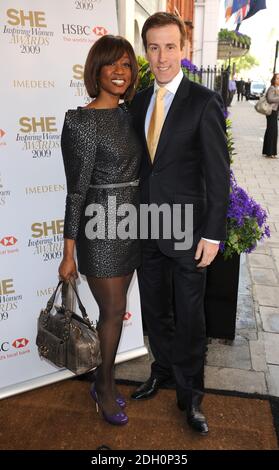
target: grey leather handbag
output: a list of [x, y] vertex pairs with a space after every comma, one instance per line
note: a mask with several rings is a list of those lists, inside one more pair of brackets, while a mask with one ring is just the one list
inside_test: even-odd
[[[67, 283], [60, 280], [45, 309], [41, 310], [38, 320], [38, 329], [36, 341], [38, 348], [39, 355], [48, 360], [58, 367], [66, 368], [78, 375], [85, 373], [97, 367], [101, 362], [100, 345], [97, 331], [90, 320], [82, 303], [75, 287], [71, 281]], [[66, 299], [70, 289], [72, 289], [76, 297], [82, 317], [73, 312], [67, 305]], [[55, 306], [56, 314], [51, 313], [58, 290], [62, 284], [62, 302], [61, 306]]]
[[258, 113], [266, 115], [266, 116], [271, 115], [272, 111], [272, 107], [270, 103], [267, 100], [266, 96], [262, 96], [257, 102], [255, 105], [255, 109]]

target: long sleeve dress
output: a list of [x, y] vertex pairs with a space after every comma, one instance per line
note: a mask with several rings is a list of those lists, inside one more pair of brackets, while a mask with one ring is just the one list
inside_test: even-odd
[[[76, 240], [77, 259], [79, 272], [87, 276], [108, 277], [125, 275], [137, 268], [140, 263], [140, 250], [136, 230], [139, 201], [139, 194], [138, 179], [141, 155], [141, 147], [132, 126], [131, 119], [124, 105], [117, 108], [109, 109], [79, 108], [75, 110], [70, 110], [66, 113], [61, 140], [61, 145], [67, 184], [67, 191], [64, 230], [64, 238]], [[125, 229], [128, 234], [125, 239]]]

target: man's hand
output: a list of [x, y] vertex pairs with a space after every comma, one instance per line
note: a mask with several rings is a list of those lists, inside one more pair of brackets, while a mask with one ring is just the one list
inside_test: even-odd
[[202, 238], [198, 244], [197, 249], [195, 255], [195, 259], [198, 260], [201, 258], [201, 260], [197, 267], [203, 267], [201, 268], [208, 266], [214, 259], [218, 252], [219, 248], [219, 244], [212, 243], [206, 240], [203, 239]]

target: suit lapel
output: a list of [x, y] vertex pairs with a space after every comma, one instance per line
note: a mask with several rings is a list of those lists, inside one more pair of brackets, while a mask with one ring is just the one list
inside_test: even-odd
[[146, 154], [148, 157], [148, 162], [151, 166], [152, 165], [146, 139], [145, 130], [145, 123], [146, 115], [150, 101], [154, 91], [154, 86], [150, 86], [146, 91], [143, 102], [140, 118], [140, 122], [139, 122], [141, 130], [141, 136], [144, 147]]
[[184, 109], [185, 104], [185, 100], [189, 94], [190, 82], [186, 77], [183, 77], [175, 95], [163, 125], [154, 160], [153, 164], [154, 166], [157, 162], [168, 141], [177, 122], [177, 115], [179, 118], [180, 114], [179, 109]]

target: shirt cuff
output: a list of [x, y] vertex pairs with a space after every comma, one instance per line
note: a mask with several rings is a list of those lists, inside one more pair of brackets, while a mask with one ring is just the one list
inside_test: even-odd
[[215, 244], [219, 244], [220, 242], [220, 241], [209, 239], [202, 237], [202, 239], [211, 243]]

